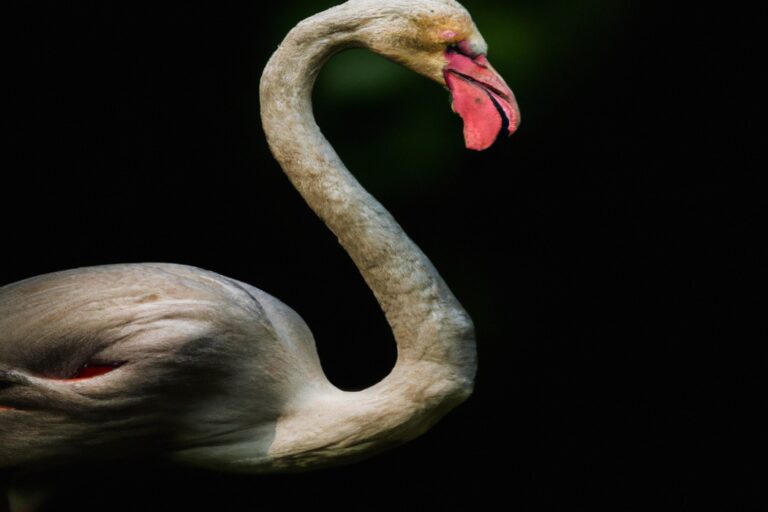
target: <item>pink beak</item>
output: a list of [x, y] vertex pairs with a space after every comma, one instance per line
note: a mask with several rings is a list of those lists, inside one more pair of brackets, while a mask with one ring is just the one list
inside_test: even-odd
[[520, 122], [520, 113], [513, 93], [503, 79], [493, 68], [483, 54], [473, 58], [450, 48], [445, 54], [448, 63], [444, 70], [444, 77], [453, 99], [452, 108], [464, 120], [464, 135], [467, 149], [484, 150], [492, 145], [506, 122], [509, 136], [516, 130]]

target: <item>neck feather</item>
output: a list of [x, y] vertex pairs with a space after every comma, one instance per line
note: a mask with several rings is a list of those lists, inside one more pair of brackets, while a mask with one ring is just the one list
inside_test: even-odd
[[471, 393], [476, 365], [473, 327], [470, 319], [423, 252], [413, 243], [383, 206], [367, 193], [346, 168], [315, 122], [311, 98], [313, 85], [321, 67], [334, 53], [349, 47], [372, 47], [365, 38], [366, 17], [341, 5], [303, 21], [292, 30], [267, 64], [260, 83], [262, 121], [270, 148], [293, 185], [337, 237], [359, 270], [381, 306], [394, 333], [398, 350], [396, 366], [384, 380], [370, 388], [357, 392], [336, 392], [321, 396], [308, 396], [281, 423], [270, 453], [278, 465], [303, 467], [346, 458], [355, 458], [407, 440], [421, 433]]

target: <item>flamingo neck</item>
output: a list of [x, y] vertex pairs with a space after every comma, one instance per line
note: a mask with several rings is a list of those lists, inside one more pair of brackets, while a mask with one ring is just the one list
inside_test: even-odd
[[336, 52], [354, 46], [370, 47], [365, 40], [365, 17], [341, 5], [304, 20], [291, 31], [267, 64], [260, 83], [261, 115], [265, 133], [272, 152], [291, 182], [314, 211], [337, 237], [359, 270], [381, 306], [394, 333], [398, 351], [397, 363], [391, 373], [378, 384], [359, 392], [334, 391], [325, 394], [309, 395], [279, 422], [270, 455], [278, 466], [303, 467], [359, 457], [408, 440], [420, 434], [471, 393], [476, 365], [474, 335], [471, 320], [422, 251], [413, 243], [383, 206], [367, 193], [347, 169], [315, 123], [312, 106], [312, 89], [320, 68]]

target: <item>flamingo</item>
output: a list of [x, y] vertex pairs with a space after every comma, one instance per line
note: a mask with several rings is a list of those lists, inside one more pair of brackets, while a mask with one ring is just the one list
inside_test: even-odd
[[472, 321], [431, 263], [386, 210], [352, 176], [318, 128], [313, 115], [311, 92], [320, 68], [334, 53], [357, 46], [384, 56], [448, 88], [453, 108], [463, 119], [466, 148], [483, 151], [502, 133], [513, 134], [521, 120], [513, 92], [487, 60], [487, 45], [465, 8], [453, 0], [350, 0], [299, 22], [269, 59], [260, 82], [261, 118], [271, 152], [298, 192], [337, 237], [379, 302], [393, 331], [398, 351], [396, 366], [380, 383], [354, 393], [338, 389], [324, 376], [310, 330], [297, 313], [277, 299], [248, 284], [200, 268], [166, 263], [120, 264], [73, 269], [34, 277], [0, 288], [0, 469], [40, 469], [82, 460], [161, 454], [181, 463], [217, 470], [255, 473], [302, 470], [351, 462], [413, 439], [470, 396], [477, 366]]

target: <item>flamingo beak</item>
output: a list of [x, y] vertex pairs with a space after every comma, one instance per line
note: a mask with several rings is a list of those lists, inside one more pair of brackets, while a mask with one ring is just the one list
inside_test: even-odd
[[515, 132], [520, 122], [520, 113], [514, 95], [508, 85], [489, 63], [485, 55], [470, 56], [455, 48], [450, 48], [444, 53], [448, 63], [443, 70], [445, 81], [452, 95], [452, 107], [463, 119], [466, 148], [480, 151], [488, 148], [494, 143], [503, 128], [510, 135]]

